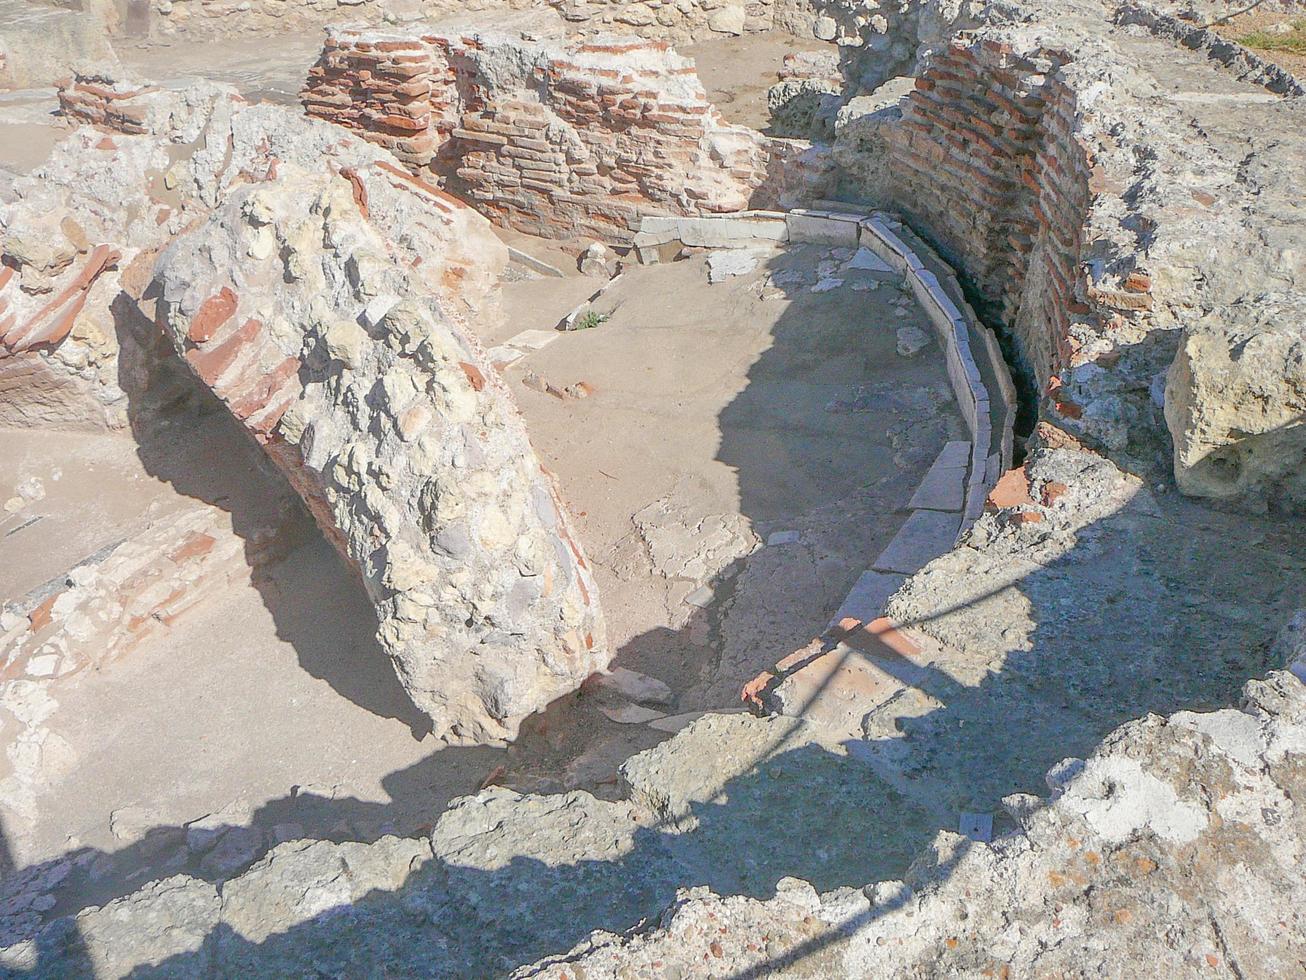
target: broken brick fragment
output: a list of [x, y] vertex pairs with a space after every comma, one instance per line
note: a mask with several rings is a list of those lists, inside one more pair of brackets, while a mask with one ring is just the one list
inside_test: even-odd
[[1034, 500], [1030, 494], [1029, 478], [1024, 465], [1003, 474], [989, 494], [986, 503], [995, 509], [1004, 509], [1034, 504]]
[[228, 287], [224, 286], [214, 295], [203, 301], [191, 321], [187, 335], [190, 340], [197, 344], [205, 343], [213, 337], [218, 329], [234, 315], [237, 305], [237, 295]]

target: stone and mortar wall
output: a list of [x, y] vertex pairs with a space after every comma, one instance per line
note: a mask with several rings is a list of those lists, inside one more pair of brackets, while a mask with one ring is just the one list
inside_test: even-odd
[[477, 299], [473, 276], [493, 281], [507, 254], [480, 217], [392, 164], [381, 161], [330, 176], [283, 165], [275, 176], [231, 194], [204, 226], [174, 242], [158, 268], [158, 319], [190, 366], [284, 470], [340, 551], [353, 563], [377, 609], [380, 639], [413, 701], [431, 717], [436, 736], [477, 742], [512, 737], [520, 721], [606, 666], [609, 656], [593, 578], [550, 476], [536, 461], [510, 395], [472, 334], [445, 298]]
[[851, 96], [870, 92], [893, 77], [911, 73], [914, 65], [946, 44], [949, 37], [961, 28], [974, 26], [975, 16], [984, 5], [976, 0], [790, 0], [776, 9], [775, 26], [796, 36], [831, 42], [837, 52], [846, 92]]
[[660, 42], [610, 38], [564, 44], [533, 42], [505, 35], [386, 33], [344, 29], [331, 31], [322, 56], [311, 71], [302, 97], [309, 114], [349, 127], [390, 150], [416, 170], [446, 175], [448, 184], [494, 220], [537, 235], [625, 237], [627, 226], [641, 215], [736, 211], [755, 204], [794, 203], [820, 196], [829, 169], [825, 155], [804, 142], [769, 139], [745, 127], [727, 124], [708, 100], [691, 62]]
[[[13, 182], [11, 199], [0, 208], [0, 423], [17, 426], [125, 429], [147, 388], [155, 401], [167, 401], [183, 394], [167, 383], [160, 369], [167, 361], [158, 331], [143, 330], [122, 304], [144, 290], [156, 252], [180, 225], [180, 194], [164, 185], [171, 161], [166, 140], [152, 139], [119, 143], [117, 133], [141, 133], [159, 122], [158, 91], [95, 73], [61, 81], [60, 105], [71, 120], [101, 124], [105, 129], [80, 128], [58, 145], [45, 165]], [[195, 95], [192, 110], [199, 117], [235, 93], [218, 89]]]
[[1203, 26], [1140, 3], [1125, 3], [1116, 14], [1116, 23], [1122, 25], [1142, 25], [1159, 37], [1168, 39], [1189, 49], [1201, 52], [1240, 78], [1262, 86], [1277, 94], [1300, 96], [1306, 94], [1306, 85], [1283, 68], [1266, 60], [1255, 52]]
[[[494, 314], [491, 294], [508, 255], [482, 216], [406, 170], [385, 149], [283, 107], [244, 104], [228, 87], [202, 85], [176, 95], [101, 77], [81, 77], [62, 93], [66, 113], [96, 124], [76, 131], [37, 174], [16, 183], [17, 200], [0, 213], [7, 250], [21, 258], [4, 294], [19, 299], [11, 357], [42, 357], [48, 382], [84, 320], [110, 338], [103, 366], [120, 378], [138, 368], [136, 353], [116, 342], [141, 328], [182, 356], [151, 349], [153, 359], [182, 365], [219, 399], [287, 476], [334, 545], [352, 562], [377, 605], [381, 639], [409, 693], [442, 737], [481, 741], [510, 737], [520, 721], [607, 664], [606, 635], [592, 578], [551, 475], [539, 467], [509, 394], [461, 318]], [[91, 259], [119, 253], [103, 296], [74, 290], [84, 279], [72, 228], [82, 228]], [[15, 395], [17, 405], [41, 404], [49, 394], [35, 382]], [[49, 317], [29, 315], [47, 293], [60, 301]], [[129, 400], [120, 389], [110, 401], [126, 421]], [[91, 414], [83, 403], [65, 406], [72, 419]], [[82, 298], [82, 307], [66, 316], [63, 307]]]

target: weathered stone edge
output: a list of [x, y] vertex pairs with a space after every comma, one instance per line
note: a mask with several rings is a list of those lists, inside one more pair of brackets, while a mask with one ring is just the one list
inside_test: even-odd
[[[658, 248], [672, 243], [727, 248], [747, 247], [761, 243], [816, 243], [868, 248], [905, 277], [930, 319], [945, 357], [954, 396], [970, 432], [971, 450], [967, 469], [958, 471], [965, 481], [958, 533], [958, 542], [980, 516], [989, 492], [1013, 462], [1016, 395], [1014, 384], [993, 332], [981, 323], [968, 303], [954, 301], [929, 265], [939, 269], [957, 285], [950, 267], [933, 251], [923, 257], [894, 232], [899, 223], [878, 212], [794, 208], [787, 212], [755, 211], [687, 217], [643, 217], [632, 242], [638, 259], [645, 264], [658, 262]], [[990, 392], [976, 359], [976, 352], [997, 382], [997, 391]], [[869, 571], [880, 571], [884, 555], [894, 547], [897, 536], [871, 564]], [[599, 296], [598, 292], [563, 320], [566, 326]], [[878, 615], [880, 610], [865, 610], [867, 616]], [[851, 592], [840, 609], [854, 600]]]
[[1187, 22], [1140, 3], [1126, 3], [1117, 11], [1115, 23], [1120, 26], [1142, 26], [1155, 36], [1171, 41], [1186, 48], [1203, 53], [1206, 57], [1234, 73], [1239, 79], [1256, 83], [1273, 93], [1281, 95], [1306, 95], [1306, 85], [1285, 69], [1262, 58], [1251, 50], [1203, 26]]

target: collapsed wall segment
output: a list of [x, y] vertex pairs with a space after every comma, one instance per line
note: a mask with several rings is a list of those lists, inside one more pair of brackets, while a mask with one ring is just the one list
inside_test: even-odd
[[380, 638], [414, 702], [431, 717], [437, 736], [483, 742], [512, 736], [521, 720], [607, 664], [606, 643], [593, 580], [551, 478], [538, 464], [509, 395], [471, 333], [442, 300], [430, 277], [463, 279], [469, 267], [502, 268], [507, 253], [480, 218], [383, 162], [337, 174], [313, 174], [287, 166], [273, 179], [234, 192], [202, 227], [174, 242], [158, 268], [158, 320], [192, 368], [283, 468], [339, 549], [358, 569], [378, 612]]

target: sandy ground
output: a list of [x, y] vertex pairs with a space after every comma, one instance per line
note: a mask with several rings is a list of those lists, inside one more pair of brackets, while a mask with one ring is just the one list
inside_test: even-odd
[[27, 173], [45, 160], [56, 143], [69, 132], [53, 114], [58, 105], [54, 89], [30, 89], [4, 93], [0, 91], [0, 183], [5, 169], [14, 173]]
[[0, 459], [6, 461], [0, 474], [0, 500], [14, 500], [22, 489], [34, 497], [13, 513], [0, 514], [0, 597], [20, 597], [70, 568], [103, 547], [118, 544], [151, 519], [162, 518], [185, 505], [166, 485], [150, 476], [138, 457], [135, 444], [129, 438], [106, 434], [46, 432], [0, 429]]
[[[564, 334], [505, 369], [539, 453], [561, 480], [603, 591], [616, 663], [664, 680], [673, 690], [665, 715], [737, 706], [739, 684], [821, 630], [867, 561], [897, 530], [901, 506], [943, 442], [961, 432], [936, 350], [909, 361], [893, 353], [895, 328], [924, 319], [913, 305], [899, 316], [897, 286], [811, 292], [830, 250], [812, 247], [762, 256], [754, 273], [709, 286], [704, 257], [631, 271], [605, 299], [611, 317], [595, 330]], [[602, 713], [622, 703], [594, 694], [566, 697], [527, 722], [517, 743], [505, 748], [448, 748], [420, 738], [421, 726], [373, 636], [374, 616], [355, 578], [317, 536], [265, 574], [238, 582], [177, 622], [169, 633], [101, 672], [76, 675], [53, 688], [58, 707], [46, 727], [66, 742], [76, 762], [43, 798], [37, 830], [7, 842], [17, 866], [71, 856], [75, 865], [56, 912], [106, 900], [129, 886], [182, 869], [211, 877], [226, 874], [187, 850], [185, 825], [202, 818], [254, 834], [244, 863], [286, 835], [371, 840], [386, 832], [419, 833], [453, 797], [475, 791], [487, 777], [526, 791], [583, 788], [614, 797], [618, 764], [670, 735], [646, 724], [623, 724]], [[44, 474], [43, 520], [0, 544], [13, 591], [54, 574], [149, 514], [196, 497], [241, 511], [280, 490], [211, 418], [203, 435], [179, 429], [139, 459], [129, 436], [0, 434], [19, 476]], [[551, 327], [602, 283], [586, 277], [522, 279], [518, 270], [503, 284], [503, 317], [479, 320], [487, 346]], [[529, 372], [564, 385], [585, 379], [595, 389], [590, 398], [561, 400], [522, 385]], [[775, 531], [798, 531], [798, 542], [766, 547]], [[555, 245], [534, 243], [536, 255], [560, 254]]]
[[769, 126], [770, 120], [767, 104], [767, 89], [778, 81], [778, 74], [786, 54], [797, 51], [832, 51], [832, 44], [809, 39], [801, 39], [782, 34], [764, 34], [727, 38], [711, 38], [694, 45], [678, 46], [680, 53], [693, 58], [710, 100], [717, 106], [728, 121], [762, 130]]

